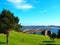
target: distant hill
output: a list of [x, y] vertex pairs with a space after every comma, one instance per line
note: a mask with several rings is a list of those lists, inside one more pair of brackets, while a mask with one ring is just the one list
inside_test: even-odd
[[50, 26], [24, 26], [23, 25], [22, 30], [28, 29], [32, 29], [43, 28], [48, 28], [46, 27], [53, 28], [60, 28], [60, 26], [48, 25]]

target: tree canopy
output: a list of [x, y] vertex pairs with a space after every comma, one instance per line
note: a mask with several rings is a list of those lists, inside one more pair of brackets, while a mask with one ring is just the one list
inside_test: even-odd
[[1, 13], [0, 14], [0, 32], [6, 31], [7, 30], [8, 31], [12, 29], [17, 30], [15, 31], [19, 31], [21, 28], [21, 24], [19, 24], [19, 20], [18, 17], [14, 16], [14, 15], [11, 11], [3, 9]]

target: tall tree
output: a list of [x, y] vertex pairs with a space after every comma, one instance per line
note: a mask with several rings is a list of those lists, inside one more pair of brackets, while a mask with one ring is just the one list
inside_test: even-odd
[[8, 10], [3, 9], [1, 13], [0, 14], [0, 33], [8, 34], [6, 35], [7, 37], [7, 43], [8, 43], [9, 31], [13, 29], [17, 31], [19, 31], [21, 28], [21, 24], [19, 24], [19, 20], [17, 16], [16, 18], [13, 13]]

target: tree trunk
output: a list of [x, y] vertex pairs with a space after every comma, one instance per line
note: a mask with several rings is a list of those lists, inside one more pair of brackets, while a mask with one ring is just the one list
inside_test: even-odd
[[8, 37], [9, 39], [9, 30], [7, 30], [6, 39], [7, 45], [9, 41]]
[[6, 35], [7, 38], [6, 41], [8, 45], [8, 39], [9, 35], [7, 33]]

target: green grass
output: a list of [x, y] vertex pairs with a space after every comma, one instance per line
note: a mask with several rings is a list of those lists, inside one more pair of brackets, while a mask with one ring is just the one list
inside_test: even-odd
[[[14, 31], [11, 31], [10, 34], [9, 38], [9, 42], [8, 45], [41, 45], [45, 44], [43, 45], [48, 44], [46, 45], [51, 44], [55, 44], [53, 45], [58, 44], [56, 45], [60, 44], [60, 39], [54, 39], [54, 42], [47, 36], [40, 35], [32, 34], [19, 33]], [[0, 45], [6, 45], [6, 35], [2, 34], [0, 34]]]

